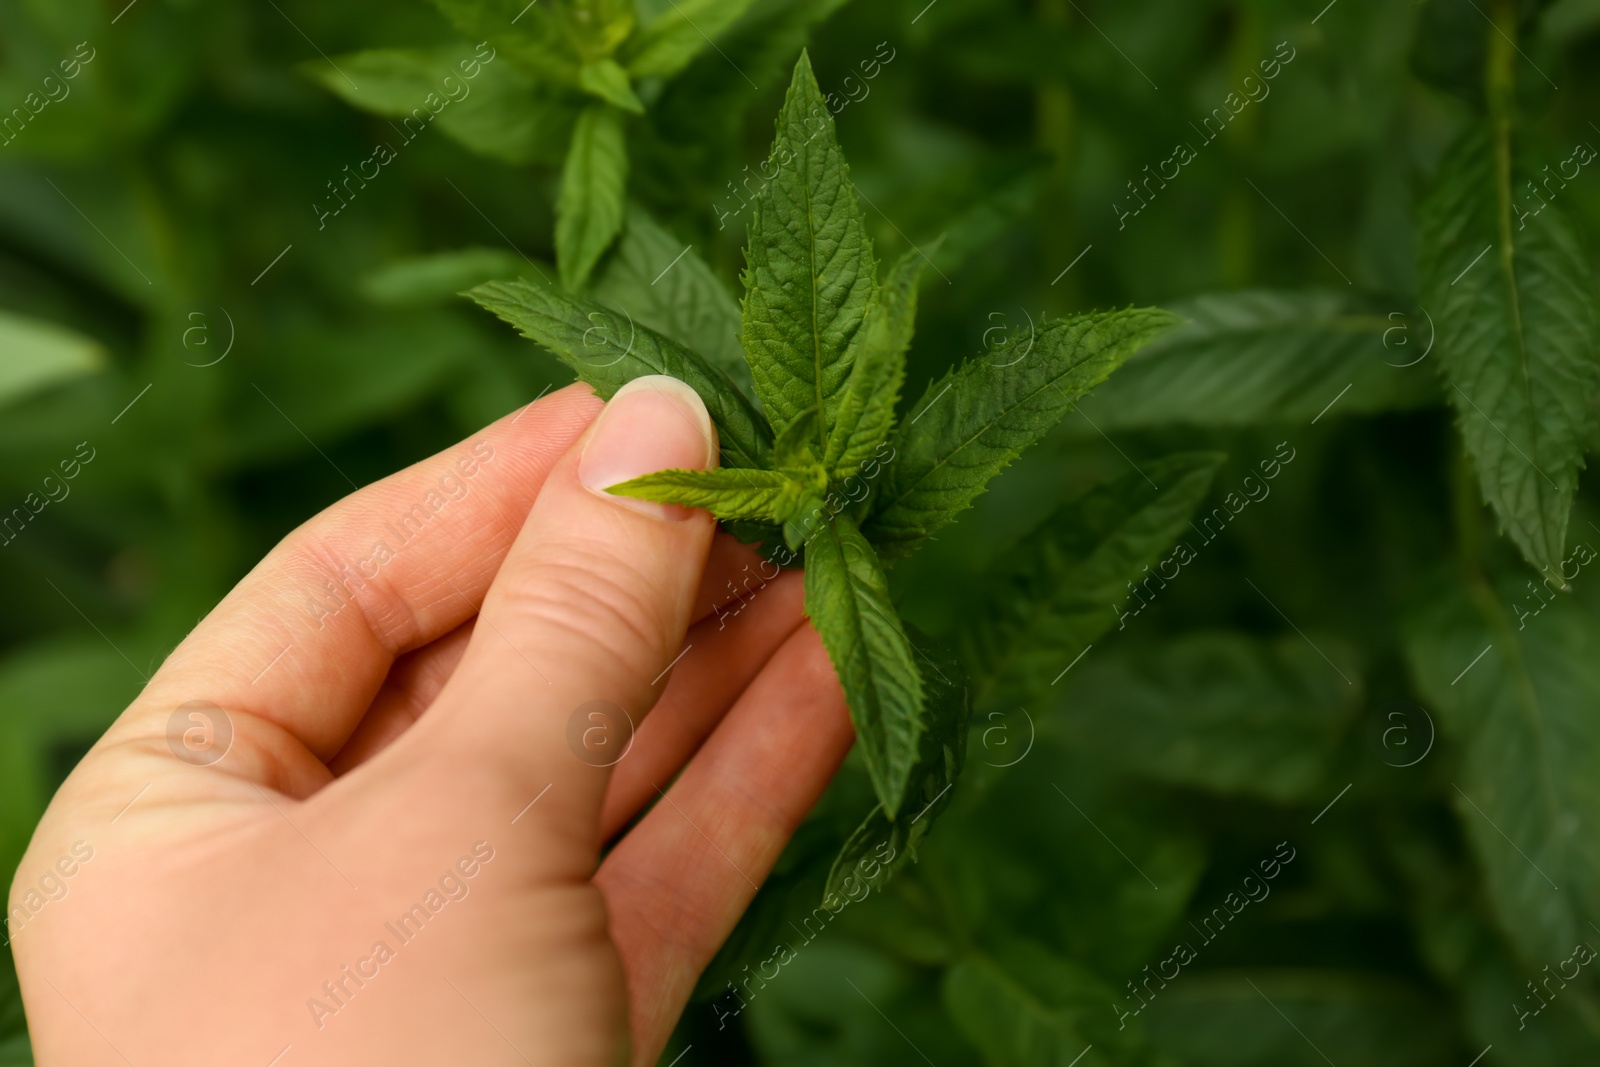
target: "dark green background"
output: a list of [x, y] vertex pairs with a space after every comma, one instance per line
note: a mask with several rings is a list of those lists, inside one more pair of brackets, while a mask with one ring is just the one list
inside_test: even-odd
[[[1317, 20], [1323, 0], [861, 0], [843, 4], [765, 5], [834, 8], [808, 38], [820, 85], [831, 92], [886, 40], [896, 55], [837, 121], [881, 259], [949, 234], [924, 285], [908, 395], [957, 360], [1003, 351], [1045, 315], [1259, 289], [1304, 293], [1365, 317], [1327, 376], [1255, 384], [1231, 371], [1165, 396], [1158, 381], [1092, 398], [894, 579], [906, 618], [939, 637], [954, 636], [1010, 541], [1075, 492], [1173, 452], [1205, 447], [1229, 454], [1206, 511], [1285, 440], [1297, 458], [1126, 631], [1110, 631], [1068, 679], [973, 727], [968, 774], [916, 867], [839, 918], [725, 1031], [705, 1004], [691, 1005], [668, 1059], [692, 1043], [682, 1063], [999, 1063], [1096, 1063], [1458, 1065], [1563, 1065], [1600, 1059], [1600, 989], [1588, 976], [1519, 1033], [1512, 1003], [1562, 944], [1522, 866], [1462, 798], [1541, 806], [1565, 828], [1548, 856], [1590, 937], [1600, 819], [1600, 600], [1586, 571], [1561, 603], [1474, 667], [1473, 686], [1535, 685], [1536, 744], [1481, 747], [1495, 698], [1447, 683], [1483, 644], [1482, 598], [1507, 606], [1533, 576], [1481, 506], [1430, 359], [1405, 369], [1431, 334], [1416, 297], [1416, 205], [1445, 148], [1479, 113], [1487, 20], [1471, 1], [1340, 0]], [[70, 327], [104, 350], [99, 371], [0, 400], [0, 512], [10, 512], [83, 440], [96, 458], [0, 556], [0, 867], [11, 870], [59, 780], [184, 634], [278, 538], [347, 491], [444, 447], [568, 377], [552, 359], [470, 304], [447, 295], [382, 303], [364, 281], [407, 257], [477, 245], [550, 262], [557, 167], [490, 161], [430, 129], [320, 232], [312, 202], [390, 132], [316, 84], [318, 54], [437, 44], [455, 35], [427, 3], [140, 0], [114, 23], [122, 1], [15, 0], [0, 7], [0, 108], [16, 106], [80, 40], [97, 50], [71, 89], [0, 151], [0, 309]], [[709, 51], [684, 76], [700, 97], [662, 98], [631, 129], [631, 194], [737, 290], [744, 221], [718, 230], [727, 184], [764, 157], [795, 47], [739, 76]], [[1600, 131], [1600, 1], [1525, 4], [1518, 83], [1524, 149], [1553, 164]], [[1110, 1006], [1283, 840], [1297, 857], [1127, 1032]], [[1297, 53], [1255, 103], [1123, 229], [1112, 206], [1283, 40]], [[852, 767], [773, 885], [803, 898], [826, 863], [829, 813], [858, 814], [865, 779]], [[0, 1063], [30, 1063], [8, 960], [0, 984]], [[1590, 235], [1600, 227], [1600, 168], [1586, 168], [1560, 201]], [[1593, 490], [1582, 488], [1567, 544], [1600, 543]], [[740, 967], [772, 953], [754, 933], [728, 957]], [[1312, 425], [1345, 380], [1361, 383]]]

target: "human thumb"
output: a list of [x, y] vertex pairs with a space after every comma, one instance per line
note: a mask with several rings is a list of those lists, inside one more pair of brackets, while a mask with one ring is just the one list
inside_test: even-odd
[[611, 768], [626, 752], [633, 730], [656, 700], [657, 686], [680, 651], [714, 530], [714, 520], [706, 512], [610, 495], [606, 488], [658, 469], [715, 467], [718, 453], [714, 428], [704, 404], [690, 386], [665, 375], [634, 379], [618, 390], [583, 437], [554, 467], [484, 601], [468, 650], [424, 722], [432, 729], [412, 732], [428, 746], [428, 758], [473, 768], [472, 778], [500, 802], [518, 804], [549, 786], [549, 799], [540, 803], [538, 820], [554, 818], [598, 847], [598, 813]]

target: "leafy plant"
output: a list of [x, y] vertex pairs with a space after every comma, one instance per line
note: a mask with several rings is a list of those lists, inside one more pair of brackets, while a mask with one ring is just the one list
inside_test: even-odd
[[[959, 719], [929, 705], [930, 690], [943, 702], [966, 699], [899, 622], [884, 571], [968, 507], [990, 480], [1135, 351], [1174, 324], [1173, 316], [1154, 309], [1088, 314], [1045, 326], [1030, 357], [1010, 367], [974, 360], [930, 386], [910, 418], [897, 426], [896, 412], [913, 326], [924, 254], [916, 248], [901, 257], [880, 286], [872, 248], [829, 111], [803, 52], [784, 103], [768, 167], [775, 172], [756, 203], [744, 277], [743, 341], [760, 413], [702, 358], [649, 331], [629, 329], [625, 348], [614, 313], [527, 282], [492, 283], [470, 291], [475, 300], [550, 349], [604, 395], [638, 374], [674, 372], [702, 393], [722, 435], [722, 468], [660, 471], [611, 488], [619, 495], [704, 508], [794, 562], [805, 557], [807, 610], [841, 679], [884, 818], [899, 815], [930, 723], [940, 725], [939, 743], [963, 747]], [[592, 344], [594, 323], [604, 322], [603, 344]]]
[[[760, 4], [753, 0], [692, 0], [635, 4], [632, 0], [433, 0], [436, 7], [472, 42], [426, 49], [388, 49], [355, 53], [328, 64], [305, 63], [304, 73], [355, 106], [396, 118], [437, 116], [441, 129], [474, 151], [511, 163], [561, 163], [554, 241], [561, 284], [571, 292], [585, 288], [597, 263], [621, 232], [626, 217], [630, 117], [645, 116], [648, 100], [659, 100], [696, 57], [727, 36], [769, 52], [784, 45], [843, 0], [797, 0]], [[706, 110], [720, 114], [726, 107], [720, 100]], [[770, 63], [758, 53], [758, 70]]]

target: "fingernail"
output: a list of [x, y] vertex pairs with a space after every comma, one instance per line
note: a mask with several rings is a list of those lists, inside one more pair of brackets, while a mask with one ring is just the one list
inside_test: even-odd
[[693, 509], [607, 494], [607, 488], [648, 473], [669, 469], [701, 469], [714, 465], [716, 457], [715, 430], [702, 400], [692, 388], [677, 379], [663, 374], [632, 379], [616, 392], [600, 414], [579, 462], [579, 483], [608, 500], [652, 516], [679, 520], [695, 513]]

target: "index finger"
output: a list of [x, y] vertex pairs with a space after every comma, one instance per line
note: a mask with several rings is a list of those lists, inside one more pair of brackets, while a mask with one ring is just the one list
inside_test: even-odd
[[234, 588], [167, 659], [129, 713], [165, 712], [198, 699], [266, 721], [286, 731], [325, 763], [344, 745], [383, 682], [396, 656], [443, 636], [474, 614], [552, 467], [603, 407], [587, 386], [573, 384], [491, 425], [462, 443], [345, 497], [289, 534]]

